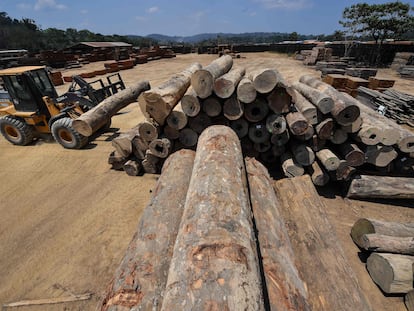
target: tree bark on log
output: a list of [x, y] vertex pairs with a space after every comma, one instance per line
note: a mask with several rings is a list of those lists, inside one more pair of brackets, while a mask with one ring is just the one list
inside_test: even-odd
[[414, 237], [397, 237], [379, 234], [375, 233], [365, 234], [362, 237], [362, 241], [363, 243], [362, 248], [368, 251], [375, 252], [396, 253], [408, 255], [414, 255]]
[[149, 147], [148, 143], [143, 138], [139, 136], [135, 136], [132, 140], [132, 152], [135, 156], [137, 159], [142, 160], [144, 159], [146, 151]]
[[145, 157], [142, 162], [142, 166], [145, 173], [152, 174], [157, 174], [158, 172], [158, 165], [160, 158], [152, 154], [150, 150], [147, 150], [146, 153]]
[[239, 83], [237, 87], [237, 96], [240, 101], [247, 104], [252, 102], [256, 99], [257, 95], [256, 89], [254, 87], [253, 83], [249, 78], [245, 77], [239, 82]]
[[252, 122], [259, 122], [266, 118], [269, 112], [269, 108], [267, 102], [263, 99], [258, 97], [255, 101], [247, 105], [244, 105], [244, 116], [247, 121]]
[[258, 235], [258, 241], [267, 291], [269, 304], [269, 310], [273, 311], [290, 310], [300, 310], [302, 311], [311, 310], [307, 300], [307, 293], [295, 264], [295, 257], [292, 249], [283, 218], [280, 213], [281, 206], [279, 201], [276, 197], [273, 189], [270, 177], [266, 168], [256, 160], [247, 158], [245, 161], [250, 193], [251, 203]]
[[276, 86], [280, 81], [281, 76], [280, 75], [277, 70], [268, 68], [264, 69], [256, 69], [248, 73], [248, 77], [253, 83], [253, 85], [257, 92], [264, 94], [271, 92]]
[[223, 113], [225, 117], [229, 120], [233, 121], [238, 119], [243, 116], [244, 110], [244, 104], [237, 99], [236, 95], [232, 96], [226, 100], [223, 106]]
[[312, 139], [313, 139], [315, 131], [312, 125], [308, 124], [308, 126], [305, 131], [302, 135], [293, 135], [294, 137], [295, 138], [300, 141], [308, 141]]
[[203, 112], [207, 114], [210, 117], [215, 117], [220, 115], [222, 111], [222, 105], [220, 101], [217, 97], [213, 96], [211, 96], [202, 101], [202, 108]]
[[[277, 198], [281, 202], [282, 216], [287, 224], [288, 232], [297, 262], [300, 277], [305, 282], [309, 295], [308, 300], [313, 310], [323, 311], [340, 310], [346, 311], [351, 310], [371, 310], [371, 306], [364, 296], [356, 277], [345, 256], [332, 227], [325, 212], [327, 208], [316, 191], [309, 176], [305, 176], [288, 179], [283, 179], [274, 183]], [[322, 274], [314, 271], [330, 271]]]
[[190, 86], [184, 95], [181, 100], [181, 106], [183, 111], [187, 116], [192, 117], [196, 116], [200, 111], [201, 107], [201, 105], [196, 93], [194, 89]]
[[252, 219], [247, 190], [247, 183], [239, 138], [230, 128], [223, 126], [211, 126], [200, 135], [191, 181], [188, 191], [182, 219], [176, 241], [169, 271], [166, 290], [162, 307], [163, 311], [176, 310], [264, 310], [262, 290]]
[[406, 223], [388, 222], [374, 219], [360, 218], [355, 223], [351, 229], [351, 236], [353, 240], [359, 247], [364, 248], [364, 243], [363, 236], [369, 234], [376, 234], [397, 237], [414, 237], [414, 223]]
[[120, 110], [133, 102], [135, 102], [141, 93], [150, 89], [150, 85], [148, 81], [141, 81], [136, 84], [121, 91], [107, 98], [90, 110], [83, 114], [78, 118], [73, 120], [72, 125], [75, 130], [82, 135], [88, 137], [90, 136], [103, 126], [108, 123], [113, 115], [114, 115]]
[[159, 310], [162, 303], [163, 295], [166, 285], [168, 272], [176, 235], [177, 235], [194, 162], [195, 151], [181, 150], [170, 156], [165, 163], [152, 196], [151, 200], [145, 209], [133, 238], [129, 245], [124, 257], [116, 272], [100, 310], [117, 310], [125, 306], [127, 311], [132, 307], [142, 310]]
[[392, 199], [414, 199], [414, 178], [398, 177], [376, 176], [361, 175], [360, 177], [353, 179], [349, 188], [347, 195], [348, 198], [362, 199], [377, 198]]
[[406, 293], [413, 289], [413, 271], [414, 257], [405, 255], [380, 253], [372, 253], [367, 260], [367, 269], [372, 279], [384, 292], [389, 294]]
[[340, 161], [338, 157], [330, 150], [325, 148], [317, 152], [316, 151], [316, 156], [327, 171], [334, 171], [339, 167], [340, 163]]
[[317, 107], [322, 114], [326, 114], [332, 111], [333, 107], [334, 107], [334, 103], [331, 97], [325, 94], [324, 94], [318, 90], [307, 85], [303, 83], [297, 82], [292, 85], [295, 90], [296, 90], [310, 101], [311, 103]]
[[219, 97], [224, 99], [230, 97], [236, 90], [238, 84], [241, 80], [245, 74], [245, 68], [239, 67], [238, 68], [234, 68], [230, 70], [230, 71], [219, 77], [214, 81], [214, 93]]
[[298, 91], [294, 89], [291, 89], [290, 94], [294, 103], [296, 107], [305, 117], [311, 125], [316, 125], [318, 122], [318, 115], [317, 108], [312, 104]]
[[232, 57], [228, 55], [225, 55], [215, 60], [205, 67], [196, 71], [191, 78], [191, 85], [196, 93], [200, 98], [204, 99], [212, 94], [215, 80], [229, 71], [233, 65], [233, 61]]
[[142, 93], [142, 97], [145, 102], [146, 111], [159, 125], [164, 125], [165, 120], [186, 92], [190, 84], [191, 77], [196, 71], [201, 69], [201, 65], [198, 63], [194, 63], [181, 72], [171, 77], [170, 79], [159, 86]]

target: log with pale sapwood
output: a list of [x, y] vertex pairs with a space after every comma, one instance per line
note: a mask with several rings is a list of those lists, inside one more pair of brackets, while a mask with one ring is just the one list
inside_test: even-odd
[[148, 81], [140, 81], [132, 86], [128, 87], [109, 97], [104, 100], [96, 106], [80, 116], [78, 118], [73, 120], [72, 125], [75, 130], [82, 135], [89, 137], [99, 129], [108, 123], [115, 114], [120, 110], [133, 102], [135, 102], [141, 93], [150, 89], [150, 85]]
[[153, 155], [154, 155], [160, 158], [167, 158], [171, 151], [173, 146], [171, 142], [168, 138], [159, 138], [154, 140], [149, 144], [149, 149]]
[[305, 133], [309, 126], [308, 120], [304, 117], [302, 113], [298, 112], [291, 112], [286, 115], [286, 122], [292, 134], [297, 136], [305, 134]]
[[145, 122], [140, 123], [138, 128], [138, 132], [140, 136], [141, 137], [146, 141], [151, 141], [157, 138], [158, 138], [159, 132], [159, 127], [155, 124], [154, 123], [149, 121], [145, 121]]
[[334, 171], [339, 167], [340, 163], [340, 159], [330, 150], [326, 148], [325, 148], [315, 153], [320, 162], [327, 171]]
[[196, 93], [194, 89], [190, 86], [182, 98], [180, 103], [183, 111], [187, 116], [192, 117], [196, 116], [200, 111], [201, 110], [201, 106], [200, 99], [198, 98]]
[[387, 167], [393, 160], [397, 158], [398, 154], [396, 150], [391, 146], [386, 146], [378, 144], [378, 145], [371, 146], [367, 146], [364, 148], [365, 158], [366, 163], [369, 163], [375, 165], [375, 166], [380, 168]]
[[256, 91], [259, 93], [265, 94], [271, 92], [277, 85], [280, 81], [281, 77], [279, 73], [276, 69], [267, 68], [263, 69], [258, 68], [247, 73], [247, 77], [251, 80]]
[[414, 255], [414, 237], [398, 237], [386, 235], [383, 235], [375, 233], [365, 234], [362, 237], [362, 248], [368, 251], [380, 252], [389, 253], [396, 253], [408, 255]]
[[167, 125], [172, 128], [179, 130], [183, 128], [187, 125], [188, 119], [187, 115], [183, 112], [181, 105], [176, 105], [169, 115], [167, 116], [166, 121]]
[[362, 125], [362, 121], [363, 123], [361, 116], [360, 116], [353, 122], [349, 125], [342, 126], [343, 129], [348, 133], [355, 133], [359, 131]]
[[330, 139], [330, 138], [332, 135], [334, 127], [334, 122], [332, 118], [326, 118], [326, 119], [322, 121], [318, 124], [315, 126], [315, 130], [319, 138], [325, 140]]
[[199, 98], [205, 99], [213, 93], [213, 89], [215, 80], [229, 71], [233, 65], [233, 61], [232, 57], [228, 55], [225, 55], [215, 60], [205, 67], [194, 72], [191, 78], [191, 85]]
[[230, 128], [222, 126], [211, 126], [202, 133], [197, 149], [190, 185], [188, 190], [182, 218], [175, 244], [168, 274], [167, 284], [161, 310], [240, 310], [257, 311], [264, 310], [261, 280], [247, 187], [247, 183], [240, 143], [238, 137]]
[[311, 125], [316, 125], [318, 122], [318, 115], [317, 108], [306, 99], [300, 92], [295, 89], [291, 88], [293, 89], [290, 89], [290, 93], [293, 102], [298, 111], [300, 111], [305, 117]]
[[244, 77], [239, 83], [237, 87], [237, 96], [239, 100], [246, 104], [251, 103], [256, 99], [257, 93], [252, 81], [248, 78]]
[[233, 68], [228, 72], [221, 76], [215, 79], [213, 89], [215, 94], [219, 97], [224, 99], [230, 97], [236, 90], [238, 84], [241, 80], [245, 74], [245, 68], [241, 67], [236, 67], [238, 68]]
[[303, 83], [297, 82], [292, 85], [292, 87], [309, 100], [313, 105], [317, 107], [319, 111], [323, 114], [327, 114], [327, 113], [331, 112], [334, 106], [334, 103], [331, 97], [314, 88], [311, 87]]
[[404, 303], [408, 311], [414, 311], [414, 290], [410, 290], [404, 297]]
[[175, 240], [179, 227], [184, 207], [187, 190], [189, 186], [195, 154], [194, 150], [180, 150], [170, 156], [164, 164], [161, 174], [152, 193], [152, 198], [144, 210], [134, 235], [107, 291], [101, 307], [101, 311], [112, 310], [117, 311], [134, 309], [151, 310], [160, 310], [166, 285], [168, 272]]
[[305, 131], [302, 135], [294, 135], [292, 136], [298, 140], [303, 141], [308, 141], [312, 139], [315, 133], [314, 127], [312, 125], [308, 124], [308, 126]]
[[110, 164], [112, 169], [117, 170], [121, 170], [123, 169], [123, 165], [128, 161], [128, 158], [126, 158], [121, 155], [120, 155], [116, 150], [111, 152], [108, 158], [108, 164]]

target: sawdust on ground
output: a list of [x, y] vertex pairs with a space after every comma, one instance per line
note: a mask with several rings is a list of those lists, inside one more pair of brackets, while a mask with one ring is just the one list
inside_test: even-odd
[[[106, 160], [112, 149], [110, 140], [120, 132], [127, 130], [144, 119], [136, 102], [124, 109], [112, 119], [112, 127], [110, 131], [98, 136], [83, 150], [66, 150], [50, 139], [43, 139], [27, 147], [13, 146], [0, 137], [0, 304], [27, 299], [53, 298], [89, 292], [93, 293], [92, 299], [87, 301], [44, 306], [20, 307], [15, 310], [94, 310], [111, 279], [133, 235], [143, 209], [149, 200], [158, 175], [148, 175], [141, 177], [131, 177], [121, 172], [110, 170]], [[360, 216], [401, 221], [414, 221], [414, 210], [405, 207], [361, 202], [341, 199], [334, 196], [326, 199], [330, 219], [351, 263], [359, 277], [362, 287], [377, 310], [404, 310], [401, 297], [385, 298], [378, 288], [372, 284], [362, 262], [357, 255], [358, 250], [349, 238], [350, 226]], [[141, 79], [149, 80], [152, 86], [156, 86], [195, 61], [207, 66], [217, 55], [186, 54], [175, 58], [150, 62], [120, 72], [127, 86]], [[319, 74], [311, 68], [282, 54], [270, 53], [244, 53], [242, 58], [234, 60], [235, 66], [256, 67], [276, 67], [289, 82], [297, 81], [302, 74]], [[399, 79], [391, 69], [380, 70], [379, 75], [396, 79], [395, 89], [410, 92], [414, 86], [412, 81]], [[82, 68], [63, 71], [64, 76], [103, 68], [103, 61], [86, 65]], [[57, 88], [60, 95], [69, 87], [67, 83]]]

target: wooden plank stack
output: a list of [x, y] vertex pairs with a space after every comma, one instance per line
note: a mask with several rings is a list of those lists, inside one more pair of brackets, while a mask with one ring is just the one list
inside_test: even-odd
[[367, 68], [357, 67], [353, 67], [351, 68], [347, 68], [345, 74], [346, 72], [346, 75], [355, 77], [359, 77], [368, 81], [369, 77], [376, 76], [377, 72], [377, 69], [375, 68]]
[[210, 125], [219, 124], [231, 127], [238, 134], [244, 155], [257, 158], [276, 176], [283, 175], [289, 177], [310, 174], [315, 184], [319, 186], [327, 185], [328, 181], [348, 181], [358, 172], [392, 170], [393, 174], [409, 173], [410, 169], [406, 164], [414, 151], [414, 135], [403, 129], [393, 122], [371, 110], [347, 94], [338, 91], [318, 79], [308, 76], [301, 77], [300, 81], [289, 85], [275, 68], [257, 68], [246, 73], [244, 69], [236, 66], [232, 69], [233, 59], [229, 56], [222, 56], [203, 68], [197, 64], [192, 65], [159, 86], [141, 94], [139, 101], [142, 110], [149, 119], [111, 141], [115, 149], [107, 161], [116, 169], [123, 169], [129, 174], [158, 173], [164, 161], [172, 151], [184, 148], [195, 149], [199, 134]]
[[404, 295], [408, 295], [405, 301], [408, 308], [412, 304], [413, 279], [414, 247], [414, 223], [404, 223], [388, 222], [380, 220], [360, 218], [353, 226], [351, 230], [351, 236], [354, 242], [363, 250], [370, 253], [366, 263], [368, 271], [372, 279], [381, 289], [385, 294]]

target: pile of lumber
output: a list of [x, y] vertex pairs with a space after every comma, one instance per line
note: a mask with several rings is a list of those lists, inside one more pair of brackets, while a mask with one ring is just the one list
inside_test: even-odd
[[349, 65], [345, 62], [341, 61], [328, 61], [330, 62], [324, 61], [317, 61], [315, 69], [321, 71], [322, 75], [322, 77], [324, 77], [329, 74], [337, 74], [341, 75], [345, 74], [345, 70], [348, 66]]
[[319, 61], [328, 61], [331, 59], [332, 55], [332, 49], [330, 48], [321, 47], [317, 46], [317, 47], [312, 48], [311, 52], [308, 56], [307, 54], [303, 62], [306, 65], [314, 65]]
[[367, 269], [372, 279], [381, 289], [385, 294], [405, 294], [409, 293], [406, 298], [406, 303], [408, 310], [412, 311], [414, 305], [413, 280], [414, 248], [414, 223], [404, 223], [388, 222], [379, 220], [360, 218], [353, 226], [351, 230], [351, 236], [353, 240], [361, 249], [370, 253], [366, 263]]
[[361, 68], [354, 67], [350, 68], [347, 68], [345, 72], [346, 75], [350, 76], [357, 77], [367, 80], [371, 77], [376, 76], [378, 70], [375, 68]]
[[400, 124], [407, 124], [414, 127], [414, 96], [392, 89], [388, 89], [383, 92], [376, 91], [365, 87], [358, 87], [357, 99], [361, 102], [375, 110], [380, 111], [384, 115]]
[[414, 79], [414, 66], [402, 66], [398, 71], [401, 77], [407, 79]]
[[[211, 126], [201, 133], [197, 151], [181, 150], [171, 155], [165, 163], [153, 193], [152, 199], [144, 210], [136, 231], [99, 307], [101, 311], [163, 310], [221, 310], [234, 311], [289, 310], [318, 311], [339, 310], [372, 310], [363, 293], [326, 216], [326, 210], [308, 176], [287, 183], [277, 182], [274, 187], [265, 167], [253, 158], [243, 159], [240, 142], [235, 132], [225, 126]], [[321, 274], [314, 271], [326, 271]]]
[[233, 60], [229, 55], [220, 57], [204, 68], [195, 63], [159, 86], [140, 94], [139, 105], [148, 119], [113, 140], [112, 144], [115, 150], [110, 154], [108, 161], [114, 169], [123, 170], [130, 175], [139, 175], [145, 173], [159, 173], [161, 166], [170, 153], [183, 148], [195, 149], [199, 134], [210, 125], [217, 124], [228, 125], [238, 134], [244, 155], [257, 158], [274, 174], [291, 177], [309, 174], [316, 185], [323, 186], [330, 181], [349, 181], [357, 172], [378, 171], [381, 175], [385, 171], [397, 175], [404, 175], [410, 171], [408, 158], [414, 151], [414, 135], [393, 122], [371, 110], [350, 96], [311, 76], [302, 76], [299, 82], [289, 85], [276, 69], [258, 68], [246, 73], [243, 67], [232, 68]]
[[397, 52], [394, 57], [394, 59], [390, 67], [393, 69], [397, 70], [408, 65], [414, 65], [414, 53], [406, 52]]

